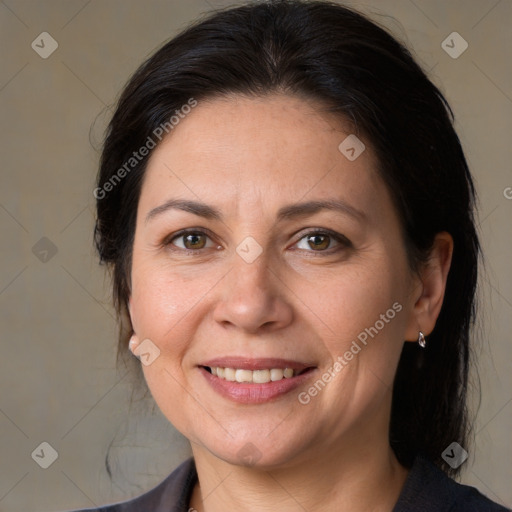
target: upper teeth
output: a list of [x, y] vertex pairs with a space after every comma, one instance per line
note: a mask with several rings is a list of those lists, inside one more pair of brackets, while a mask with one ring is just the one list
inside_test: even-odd
[[291, 378], [296, 374], [293, 369], [288, 368], [282, 369], [271, 369], [255, 370], [253, 371], [245, 369], [239, 369], [215, 367], [210, 367], [212, 374], [222, 379], [235, 382], [244, 383], [267, 383], [271, 381], [278, 381], [284, 378]]

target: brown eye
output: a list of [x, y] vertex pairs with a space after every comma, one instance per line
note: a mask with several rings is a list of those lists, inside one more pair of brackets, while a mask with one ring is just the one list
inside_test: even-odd
[[333, 232], [321, 230], [323, 231], [315, 231], [308, 233], [299, 240], [296, 244], [296, 248], [302, 250], [309, 252], [325, 253], [329, 254], [341, 250], [352, 247], [351, 242], [343, 235]]
[[185, 248], [190, 249], [199, 249], [203, 248], [206, 244], [205, 235], [201, 234], [189, 234], [182, 237], [184, 241]]
[[330, 244], [330, 237], [327, 235], [317, 234], [307, 236], [308, 244], [312, 249], [317, 250], [323, 250], [328, 248]]
[[198, 251], [205, 248], [213, 247], [214, 245], [207, 234], [200, 231], [184, 231], [179, 234], [175, 236], [167, 242], [167, 245], [171, 245], [181, 249], [186, 250]]

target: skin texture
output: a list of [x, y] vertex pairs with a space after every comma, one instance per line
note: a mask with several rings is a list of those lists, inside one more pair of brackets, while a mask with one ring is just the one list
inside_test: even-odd
[[[163, 413], [191, 442], [200, 481], [189, 504], [199, 511], [252, 510], [392, 511], [407, 474], [389, 447], [388, 436], [392, 384], [404, 340], [416, 341], [420, 329], [427, 335], [433, 330], [441, 305], [453, 246], [450, 234], [438, 234], [428, 265], [415, 273], [409, 268], [399, 220], [387, 189], [376, 171], [376, 162], [369, 141], [360, 136], [367, 148], [355, 161], [349, 161], [337, 147], [351, 132], [349, 125], [321, 111], [319, 104], [294, 97], [277, 94], [261, 98], [234, 96], [200, 102], [151, 155], [141, 193], [133, 248], [132, 291], [129, 304], [136, 343], [149, 338], [160, 350], [159, 358], [143, 369], [149, 389]], [[303, 386], [273, 400], [258, 404], [241, 404], [225, 398], [211, 388], [198, 365], [209, 359], [222, 356], [271, 357], [298, 360], [316, 366]], [[397, 302], [402, 308], [306, 406], [298, 401], [298, 393], [307, 390], [347, 351], [360, 333], [374, 324]], [[339, 198], [364, 214], [360, 219], [333, 210], [277, 221], [277, 211], [286, 204]], [[201, 201], [220, 210], [223, 220], [208, 219], [173, 208], [145, 220], [149, 212], [172, 198]], [[246, 237], [254, 237], [263, 252], [250, 264], [235, 251]], [[199, 237], [199, 249], [174, 233], [186, 229], [209, 229], [209, 235]], [[313, 229], [333, 231], [349, 239], [349, 244], [321, 236], [317, 249], [310, 233]], [[246, 450], [253, 451], [253, 465], [241, 459]]]

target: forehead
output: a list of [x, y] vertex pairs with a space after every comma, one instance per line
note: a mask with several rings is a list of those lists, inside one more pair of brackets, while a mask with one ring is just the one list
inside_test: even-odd
[[[252, 207], [327, 197], [339, 196], [352, 201], [362, 210], [384, 199], [383, 184], [376, 170], [376, 162], [368, 141], [364, 141], [366, 148], [354, 161], [349, 160], [338, 146], [350, 136], [354, 137], [348, 124], [326, 111], [320, 103], [291, 96], [273, 95], [268, 97], [252, 98], [237, 96], [224, 97], [201, 102], [175, 126], [173, 130], [153, 152], [148, 164], [141, 197], [141, 206], [149, 208], [166, 199], [169, 195], [206, 200], [228, 207], [238, 203], [239, 209], [244, 203]], [[229, 197], [229, 203], [223, 203]]]

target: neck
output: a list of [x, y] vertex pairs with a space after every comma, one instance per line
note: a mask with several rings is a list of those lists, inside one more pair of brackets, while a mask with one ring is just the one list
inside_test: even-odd
[[386, 440], [379, 445], [367, 438], [361, 441], [360, 432], [356, 443], [352, 440], [336, 451], [331, 449], [320, 455], [316, 449], [314, 458], [310, 457], [306, 463], [302, 460], [288, 465], [284, 468], [248, 468], [230, 464], [214, 456], [202, 448], [194, 446], [193, 451], [200, 484], [194, 490], [190, 506], [198, 512], [218, 512], [228, 510], [250, 510], [256, 512], [278, 509], [282, 512], [295, 512], [299, 510], [330, 512], [350, 511], [359, 512], [370, 510], [377, 512], [390, 512], [395, 505], [408, 473], [398, 462]]

